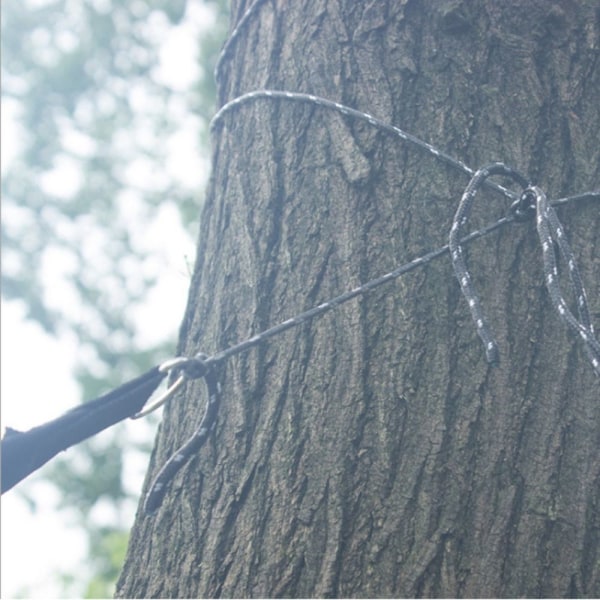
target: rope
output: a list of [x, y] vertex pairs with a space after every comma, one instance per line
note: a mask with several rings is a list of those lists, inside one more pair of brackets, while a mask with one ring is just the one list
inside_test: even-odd
[[[248, 92], [226, 103], [214, 116], [210, 126], [213, 131], [224, 125], [224, 117], [233, 110], [257, 100], [268, 99], [279, 99], [292, 102], [305, 103], [327, 109], [366, 123], [378, 129], [394, 135], [425, 152], [456, 170], [472, 177], [476, 173], [463, 162], [441, 151], [432, 145], [409, 133], [395, 126], [389, 124], [367, 113], [362, 112], [334, 101], [310, 94], [267, 89]], [[494, 189], [506, 197], [514, 200], [516, 196], [514, 192], [492, 182], [486, 182], [486, 186]]]
[[[414, 270], [449, 252], [449, 246], [445, 245], [418, 257], [377, 278], [333, 298], [257, 334], [209, 357], [202, 353], [187, 359], [182, 358], [176, 359], [182, 375], [151, 409], [143, 411], [144, 416], [166, 401], [185, 379], [205, 378], [208, 392], [208, 399], [205, 412], [199, 425], [190, 438], [172, 454], [152, 481], [144, 503], [145, 514], [152, 514], [159, 508], [165, 496], [171, 481], [183, 465], [204, 445], [215, 425], [220, 401], [221, 387], [214, 374], [217, 365], [236, 355], [247, 351], [288, 330], [310, 321], [355, 298], [361, 296]], [[465, 244], [487, 235], [501, 227], [517, 220], [514, 216], [509, 215], [484, 228], [472, 232], [461, 240], [461, 244]]]
[[[421, 255], [389, 272], [307, 310], [211, 356], [200, 354], [188, 359], [182, 358], [174, 359], [182, 373], [173, 390], [185, 379], [204, 377], [208, 391], [208, 399], [204, 415], [194, 434], [169, 458], [151, 484], [144, 505], [145, 512], [149, 515], [158, 509], [175, 474], [203, 446], [215, 425], [220, 402], [221, 388], [215, 374], [217, 365], [238, 354], [245, 352], [290, 329], [312, 320], [347, 302], [424, 265], [449, 252], [454, 270], [475, 322], [478, 333], [484, 344], [487, 362], [497, 364], [499, 357], [498, 347], [483, 311], [464, 259], [463, 246], [513, 222], [523, 221], [535, 215], [538, 232], [542, 246], [545, 282], [553, 305], [559, 316], [583, 340], [595, 373], [600, 376], [600, 345], [594, 334], [583, 284], [572, 253], [553, 207], [579, 200], [600, 199], [600, 191], [594, 191], [549, 202], [539, 188], [532, 187], [523, 175], [501, 163], [494, 163], [475, 171], [462, 162], [403, 130], [369, 115], [333, 101], [309, 94], [274, 90], [257, 90], [243, 95], [225, 104], [217, 113], [210, 124], [213, 131], [225, 126], [225, 116], [234, 110], [262, 99], [274, 99], [311, 104], [362, 121], [391, 134], [429, 154], [453, 168], [471, 177], [460, 202], [452, 223], [448, 244]], [[493, 189], [513, 201], [509, 214], [487, 226], [462, 237], [461, 230], [469, 215], [476, 194], [484, 186]], [[568, 265], [571, 284], [576, 296], [579, 320], [569, 310], [559, 286], [551, 236], [556, 238], [562, 255]], [[525, 190], [519, 194], [488, 180], [493, 175], [502, 175], [515, 181]], [[163, 401], [173, 394], [168, 391]], [[249, 15], [254, 5], [243, 17]]]
[[207, 440], [216, 423], [216, 419], [221, 395], [221, 386], [216, 377], [215, 370], [206, 366], [204, 361], [205, 355], [199, 354], [183, 367], [190, 378], [204, 378], [208, 397], [203, 417], [199, 425], [192, 435], [164, 464], [150, 485], [150, 490], [146, 496], [144, 504], [144, 512], [151, 515], [160, 507], [168, 489], [169, 484], [176, 474], [189, 458], [198, 452]]
[[[463, 256], [462, 244], [460, 240], [460, 229], [466, 222], [471, 210], [477, 192], [489, 177], [495, 175], [504, 175], [517, 181], [524, 189], [528, 187], [528, 180], [519, 173], [501, 163], [493, 163], [478, 170], [473, 176], [464, 192], [453, 220], [449, 236], [449, 247], [454, 270], [464, 296], [467, 302], [476, 326], [477, 332], [483, 342], [488, 363], [495, 364], [499, 363], [499, 352], [497, 343], [492, 335], [490, 327], [481, 307], [481, 303], [475, 290]], [[518, 205], [522, 215], [525, 210]]]
[[232, 31], [229, 37], [226, 41], [221, 51], [214, 69], [214, 77], [216, 82], [220, 81], [223, 68], [225, 61], [232, 57], [235, 44], [246, 25], [254, 15], [258, 13], [258, 10], [265, 1], [266, 0], [255, 0], [244, 13]]
[[[583, 341], [591, 363], [597, 375], [600, 375], [600, 344], [595, 336], [593, 325], [591, 321], [586, 294], [577, 265], [561, 224], [552, 205], [548, 203], [545, 193], [538, 187], [533, 186], [528, 191], [535, 200], [536, 212], [536, 225], [542, 248], [545, 282], [552, 303], [559, 316], [571, 330], [580, 336]], [[580, 320], [575, 317], [569, 309], [560, 289], [556, 260], [554, 250], [553, 237], [556, 241], [560, 252], [567, 265], [572, 288], [575, 295], [578, 312]]]

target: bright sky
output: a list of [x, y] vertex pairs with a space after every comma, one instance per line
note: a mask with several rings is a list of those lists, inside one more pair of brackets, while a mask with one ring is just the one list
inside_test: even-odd
[[[72, 374], [78, 350], [76, 341], [65, 338], [53, 338], [45, 334], [39, 326], [25, 320], [23, 307], [17, 302], [2, 302], [1, 319], [1, 369], [2, 425], [22, 429], [27, 429], [57, 416], [80, 402], [79, 391]], [[58, 570], [78, 575], [74, 570], [85, 554], [85, 536], [54, 508], [59, 499], [54, 488], [33, 476], [2, 497], [2, 567], [1, 598], [13, 598], [25, 585], [38, 598], [56, 598], [60, 595], [51, 575]], [[146, 239], [155, 239], [164, 255], [166, 268], [160, 275], [159, 284], [139, 316], [145, 321], [161, 324], [160, 336], [176, 337], [187, 297], [190, 263], [195, 254], [194, 241], [182, 232], [175, 211], [162, 212], [153, 227], [157, 229], [154, 235], [146, 235]], [[188, 2], [189, 17], [182, 26], [173, 29], [162, 41], [160, 75], [161, 81], [183, 92], [197, 76], [196, 41], [201, 30], [211, 25], [212, 15], [198, 2]], [[199, 196], [206, 173], [190, 181], [190, 173], [198, 173], [197, 132], [188, 128], [169, 140], [171, 163], [167, 165], [170, 175], [188, 185], [198, 186]], [[12, 118], [12, 106], [2, 106], [2, 171], [10, 162], [19, 135]], [[19, 494], [19, 489], [27, 490], [39, 503], [38, 510], [33, 514]], [[129, 424], [134, 436], [148, 426], [140, 420]]]

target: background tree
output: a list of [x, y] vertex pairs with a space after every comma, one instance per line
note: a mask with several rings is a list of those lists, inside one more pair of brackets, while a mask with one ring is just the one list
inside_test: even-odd
[[[80, 385], [82, 399], [91, 399], [173, 353], [174, 335], [170, 289], [189, 278], [183, 250], [172, 263], [168, 251], [176, 247], [175, 239], [166, 247], [162, 238], [167, 234], [184, 241], [197, 228], [198, 206], [206, 170], [202, 147], [207, 142], [206, 125], [214, 105], [213, 67], [224, 33], [225, 3], [208, 1], [146, 2], [48, 0], [43, 2], [14, 2], [2, 2], [2, 77], [3, 131], [9, 120], [18, 124], [18, 135], [3, 139], [2, 303], [19, 304], [24, 314], [56, 338], [78, 347], [75, 377]], [[39, 500], [57, 495], [56, 515], [86, 531], [89, 551], [84, 564], [63, 575], [62, 596], [108, 596], [120, 568], [137, 495], [133, 464], [143, 462], [152, 428], [138, 423], [133, 436], [119, 427], [69, 452], [14, 491], [35, 510]], [[167, 41], [193, 19], [198, 38], [185, 59], [189, 71], [183, 80], [172, 70], [165, 73]], [[36, 417], [54, 417], [64, 408], [57, 389], [49, 397], [27, 398]], [[176, 163], [186, 147], [199, 167], [183, 174]], [[3, 406], [24, 400], [20, 389], [8, 390], [3, 381]], [[149, 327], [147, 317], [158, 304], [166, 316]], [[4, 338], [3, 343], [13, 351], [23, 340]], [[25, 596], [35, 595], [35, 581], [29, 581]], [[12, 571], [4, 554], [3, 572]], [[64, 364], [69, 353], [54, 358]]]
[[[121, 597], [592, 596], [600, 594], [599, 513], [600, 483], [598, 383], [581, 347], [552, 312], [543, 283], [539, 245], [532, 222], [504, 229], [470, 248], [469, 261], [502, 350], [499, 368], [488, 366], [448, 260], [439, 260], [397, 282], [222, 366], [224, 400], [210, 444], [177, 477], [163, 507], [153, 518], [138, 514], [117, 595]], [[243, 27], [222, 73], [220, 102], [264, 87], [314, 93], [368, 111], [386, 121], [401, 125], [475, 167], [499, 159], [524, 171], [553, 197], [586, 191], [597, 185], [600, 166], [597, 132], [600, 125], [598, 61], [599, 15], [596, 3], [544, 1], [327, 2], [302, 0], [291, 3], [263, 3]], [[364, 124], [312, 106], [265, 100], [249, 103], [228, 115], [214, 136], [213, 175], [202, 218], [197, 259], [179, 345], [180, 353], [215, 352], [443, 243], [466, 180], [441, 163]], [[600, 305], [599, 206], [595, 198], [560, 209], [597, 317]], [[166, 410], [149, 477], [193, 430], [202, 410], [202, 383], [194, 383]], [[478, 202], [471, 222], [475, 228], [507, 213], [507, 201], [486, 193]], [[248, 4], [232, 4], [234, 24]]]

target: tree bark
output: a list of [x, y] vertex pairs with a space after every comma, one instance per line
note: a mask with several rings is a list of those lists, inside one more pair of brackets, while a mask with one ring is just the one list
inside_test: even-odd
[[[468, 247], [468, 262], [500, 347], [501, 365], [489, 367], [447, 256], [229, 362], [218, 372], [224, 394], [216, 428], [205, 448], [177, 476], [161, 510], [152, 518], [138, 514], [117, 593], [118, 597], [591, 597], [600, 595], [600, 387], [582, 346], [553, 312], [544, 283], [534, 221], [511, 225]], [[351, 0], [269, 0], [243, 27], [221, 81], [221, 102], [261, 87], [306, 92], [341, 102], [410, 131], [475, 168], [499, 160], [526, 173], [553, 198], [591, 190], [600, 181], [600, 74], [600, 13], [596, 3], [541, 0], [397, 0], [362, 2]], [[178, 349], [185, 355], [216, 352], [446, 242], [452, 217], [468, 178], [400, 140], [328, 110], [278, 100], [256, 100], [232, 112], [214, 136], [213, 175], [202, 218], [197, 262]], [[600, 308], [600, 212], [597, 198], [566, 205], [558, 211], [576, 255], [597, 325]], [[192, 384], [166, 408], [150, 470], [151, 476], [198, 425], [204, 400], [201, 382]], [[477, 198], [469, 226], [476, 228], [507, 214], [509, 201], [488, 191]], [[234, 23], [248, 6], [233, 2]]]

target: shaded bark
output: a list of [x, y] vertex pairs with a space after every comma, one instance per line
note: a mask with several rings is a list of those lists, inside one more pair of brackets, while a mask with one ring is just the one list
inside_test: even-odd
[[[209, 445], [179, 474], [163, 508], [151, 519], [138, 514], [117, 595], [125, 597], [185, 597], [596, 596], [600, 594], [600, 408], [598, 383], [580, 345], [553, 313], [543, 283], [540, 252], [533, 222], [511, 226], [469, 247], [469, 264], [501, 348], [501, 366], [489, 368], [447, 257], [229, 362], [219, 372], [225, 398]], [[278, 0], [266, 2], [241, 35], [222, 82], [222, 102], [259, 87], [314, 93], [368, 112], [404, 128], [475, 167], [498, 159], [524, 172], [554, 197], [586, 191], [598, 185], [600, 166], [599, 12], [595, 3], [539, 0], [424, 1]], [[213, 353], [444, 243], [466, 178], [419, 151], [369, 127], [318, 108], [260, 100], [236, 111], [214, 138], [213, 176], [203, 214], [197, 262], [181, 334], [180, 353]], [[559, 209], [586, 283], [596, 324], [600, 310], [600, 210], [596, 199]], [[152, 475], [175, 448], [191, 434], [203, 409], [202, 382], [193, 384], [166, 409], [150, 470]], [[470, 223], [475, 228], [506, 214], [508, 202], [492, 192], [479, 197]], [[234, 16], [246, 8], [234, 3]]]

